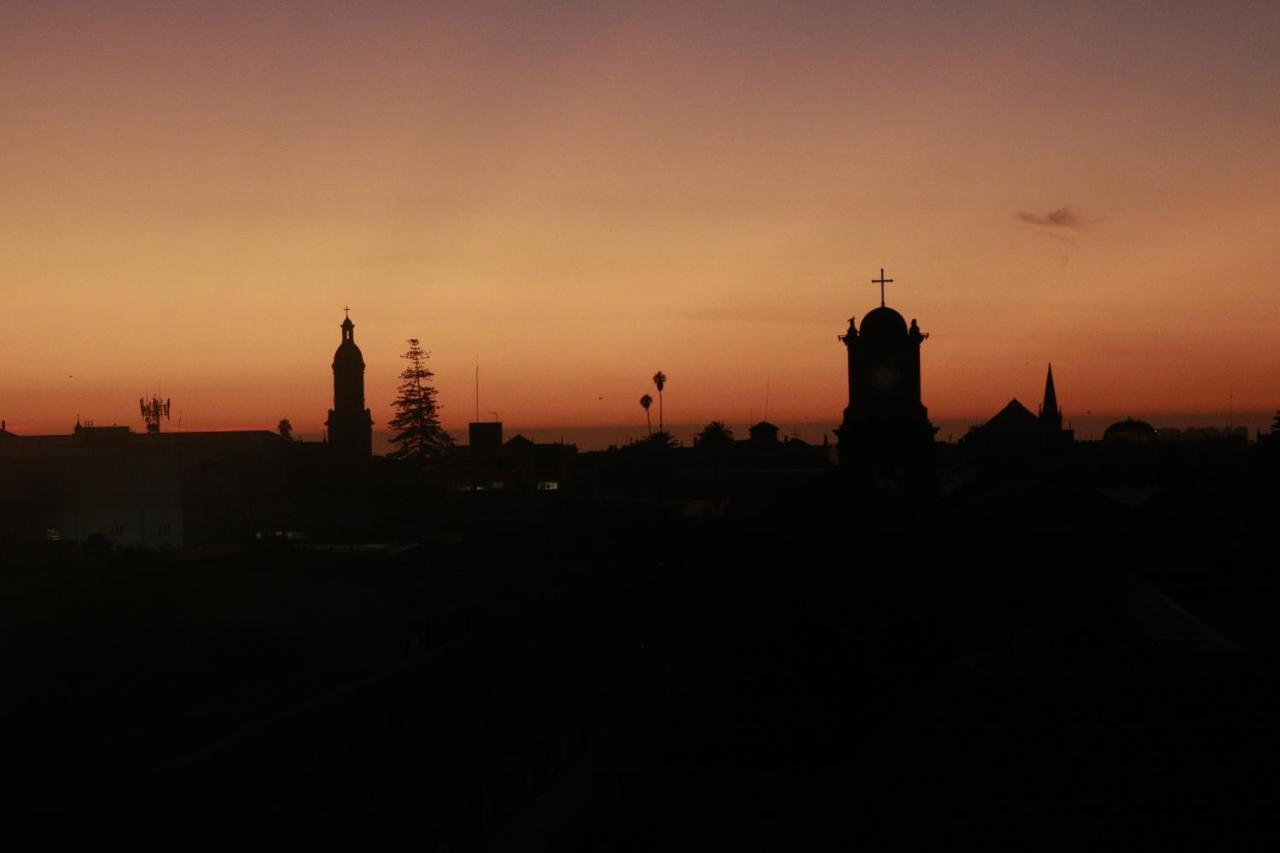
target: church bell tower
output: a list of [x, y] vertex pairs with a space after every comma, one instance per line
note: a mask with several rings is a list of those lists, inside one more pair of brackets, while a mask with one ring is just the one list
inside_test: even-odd
[[354, 342], [354, 326], [348, 314], [341, 325], [342, 340], [335, 353], [332, 366], [334, 382], [334, 406], [329, 410], [327, 424], [329, 445], [343, 457], [359, 460], [369, 459], [372, 454], [371, 428], [373, 423], [370, 410], [364, 406], [364, 380], [365, 364], [360, 350]]
[[894, 280], [885, 278], [882, 268], [880, 278], [872, 281], [881, 285], [881, 305], [868, 313], [859, 327], [851, 317], [846, 334], [839, 336], [848, 351], [848, 401], [838, 433], [840, 462], [858, 478], [898, 490], [919, 491], [930, 487], [934, 469], [934, 435], [937, 429], [928, 420], [927, 408], [921, 402], [921, 346], [928, 336], [921, 332], [914, 318], [909, 327], [902, 315], [884, 304], [884, 285]]

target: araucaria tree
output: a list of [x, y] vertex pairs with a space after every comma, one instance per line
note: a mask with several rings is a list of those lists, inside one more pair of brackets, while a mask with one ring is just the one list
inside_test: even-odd
[[393, 404], [395, 414], [389, 424], [394, 433], [390, 441], [396, 448], [387, 455], [391, 458], [421, 463], [438, 462], [453, 441], [439, 423], [435, 389], [431, 383], [434, 373], [425, 366], [429, 354], [421, 348], [419, 340], [415, 338], [407, 341], [409, 347], [403, 357], [408, 363], [401, 375], [397, 398]]

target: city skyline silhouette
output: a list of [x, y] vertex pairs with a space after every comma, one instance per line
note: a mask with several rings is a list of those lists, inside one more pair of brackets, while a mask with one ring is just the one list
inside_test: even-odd
[[[1101, 438], [1107, 426], [1119, 420], [1137, 415], [1148, 417], [1162, 426], [1176, 429], [1195, 428], [1243, 429], [1252, 434], [1265, 430], [1272, 421], [1273, 410], [1235, 410], [1233, 392], [1224, 409], [1203, 412], [1169, 411], [1160, 407], [1147, 411], [1135, 411], [1132, 406], [1111, 412], [1075, 411], [1069, 421], [1081, 437], [1090, 440]], [[632, 422], [576, 425], [549, 424], [516, 425], [545, 438], [559, 436], [562, 441], [567, 437], [587, 449], [600, 449], [638, 438], [639, 425], [633, 417]], [[939, 440], [949, 442], [961, 437], [968, 429], [982, 424], [993, 412], [965, 417], [940, 418]], [[326, 423], [304, 411], [285, 418], [300, 425], [295, 434], [300, 440], [325, 441], [330, 436]], [[788, 417], [784, 418], [789, 434], [818, 441], [833, 428], [828, 419], [806, 420]], [[20, 411], [15, 409], [14, 418], [6, 420], [11, 432], [33, 434], [62, 432], [63, 424], [54, 423], [51, 429], [42, 430]], [[390, 449], [390, 432], [374, 428], [371, 432], [372, 447], [380, 454]], [[747, 416], [740, 420], [727, 412], [725, 419], [744, 428], [755, 422], [755, 404], [748, 398]], [[672, 430], [690, 438], [702, 428], [701, 422], [674, 423]], [[270, 424], [257, 425], [224, 424], [214, 427], [215, 431], [270, 429]], [[188, 418], [186, 429], [199, 431], [209, 427], [199, 419]], [[167, 429], [183, 430], [182, 408], [179, 404], [175, 423], [168, 423]], [[769, 392], [767, 387], [760, 401], [762, 417], [768, 414]], [[466, 427], [456, 425], [448, 428], [456, 439], [466, 436]], [[109, 418], [102, 423], [130, 426], [133, 421]], [[742, 401], [728, 407], [741, 416]], [[344, 328], [350, 321], [350, 306], [345, 311]], [[85, 415], [77, 410], [75, 417], [77, 422]], [[373, 409], [386, 409], [370, 400]], [[696, 412], [702, 408], [695, 402], [691, 407]], [[461, 415], [445, 419], [456, 423]], [[1088, 397], [1088, 385], [1080, 389]], [[477, 372], [475, 394], [479, 393]], [[96, 418], [86, 417], [89, 422], [98, 422]]]
[[0, 819], [13, 846], [134, 845], [500, 851], [1274, 849], [1280, 837], [1280, 580], [1272, 556], [1280, 504], [1280, 209], [1280, 7], [1273, 4], [775, 2], [599, 3], [39, 3], [6, 3], [0, 34], [0, 286], [6, 298], [0, 381], [0, 664], [7, 787]]

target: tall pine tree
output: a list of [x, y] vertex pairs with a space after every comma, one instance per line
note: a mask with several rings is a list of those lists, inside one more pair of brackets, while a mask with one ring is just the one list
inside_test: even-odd
[[391, 458], [425, 464], [438, 462], [453, 440], [440, 425], [437, 412], [436, 390], [431, 383], [434, 373], [425, 366], [429, 354], [421, 348], [419, 340], [415, 338], [407, 341], [409, 348], [402, 357], [409, 363], [400, 375], [401, 382], [393, 406], [395, 414], [389, 425], [394, 432], [391, 442], [396, 448], [387, 455]]

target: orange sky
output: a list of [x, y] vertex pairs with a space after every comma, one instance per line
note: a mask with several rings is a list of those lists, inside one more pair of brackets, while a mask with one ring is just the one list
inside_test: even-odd
[[136, 398], [160, 389], [189, 427], [270, 426], [287, 416], [300, 432], [318, 432], [331, 400], [330, 363], [347, 303], [368, 365], [367, 394], [377, 424], [388, 421], [404, 338], [418, 336], [431, 351], [446, 426], [471, 419], [474, 358], [482, 360], [483, 410], [525, 426], [643, 423], [638, 401], [657, 368], [668, 373], [668, 421], [745, 420], [771, 387], [771, 420], [836, 422], [845, 402], [844, 355], [835, 335], [878, 302], [871, 278], [887, 267], [890, 303], [932, 333], [924, 352], [924, 397], [934, 419], [988, 417], [1013, 396], [1035, 403], [1050, 359], [1068, 417], [1087, 411], [1138, 415], [1280, 408], [1280, 48], [1280, 5], [1260, 4], [556, 4], [552, 9], [500, 4], [139, 3], [66, 5], [8, 3], [0, 27], [0, 275], [4, 309], [0, 413], [19, 432], [65, 431], [79, 416], [140, 426]]

